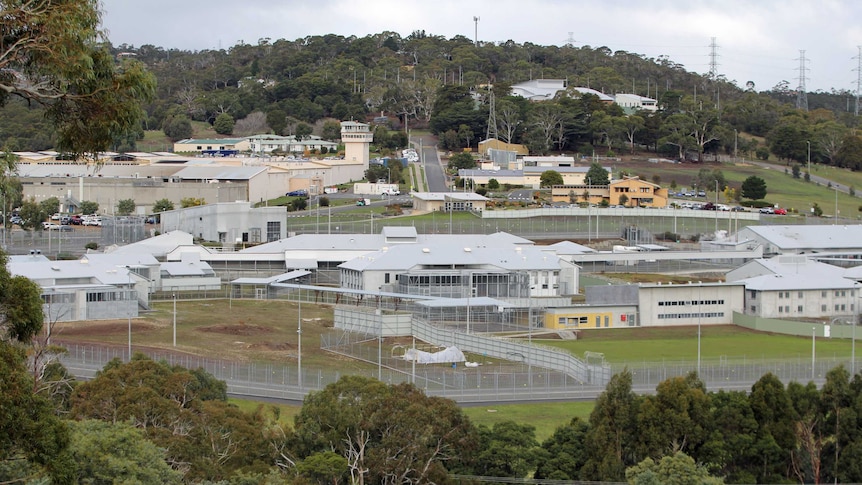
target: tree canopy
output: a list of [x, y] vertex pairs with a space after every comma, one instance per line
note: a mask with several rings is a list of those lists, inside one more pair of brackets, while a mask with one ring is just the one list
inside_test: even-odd
[[99, 28], [101, 12], [98, 0], [29, 1], [18, 0], [3, 2], [0, 6], [0, 18], [4, 19], [0, 25], [3, 41], [0, 45], [0, 105], [6, 104], [12, 96], [44, 106], [46, 114], [57, 129], [57, 143], [60, 150], [76, 155], [106, 151], [116, 136], [137, 129], [144, 116], [142, 103], [151, 100], [156, 90], [155, 77], [146, 71], [142, 63], [134, 60], [115, 60]]
[[750, 176], [744, 180], [741, 187], [741, 196], [753, 200], [765, 199], [767, 192], [767, 188], [765, 180], [756, 176]]

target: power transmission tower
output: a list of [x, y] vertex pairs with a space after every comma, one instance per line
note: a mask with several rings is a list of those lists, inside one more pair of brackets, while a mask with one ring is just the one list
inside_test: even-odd
[[808, 111], [808, 104], [806, 83], [807, 79], [806, 72], [808, 69], [806, 66], [805, 50], [800, 50], [799, 65], [799, 77], [798, 75], [799, 84], [797, 88], [797, 95], [796, 108], [801, 110]]
[[718, 55], [717, 51], [718, 47], [716, 43], [716, 38], [712, 36], [710, 46], [710, 58], [709, 67], [710, 65], [709, 77], [713, 84], [715, 100], [716, 100], [716, 109], [720, 109], [720, 96], [719, 87], [716, 82], [718, 75]]
[[860, 108], [860, 92], [862, 92], [862, 46], [857, 46], [858, 52], [857, 56], [853, 57], [859, 62], [856, 69], [857, 73], [856, 89], [855, 98], [855, 110], [854, 112], [855, 116], [859, 116]]
[[494, 91], [489, 87], [489, 115], [487, 124], [486, 135], [486, 140], [491, 139], [497, 139], [498, 136], [496, 119], [495, 98]]
[[710, 50], [709, 75], [710, 79], [714, 81], [718, 76], [718, 64], [717, 60], [718, 56], [717, 51], [718, 46], [716, 43], [716, 37], [712, 37], [710, 45], [709, 44]]
[[569, 47], [573, 47], [575, 40], [573, 36], [573, 32], [569, 30], [568, 35], [568, 36], [566, 40], [566, 46]]

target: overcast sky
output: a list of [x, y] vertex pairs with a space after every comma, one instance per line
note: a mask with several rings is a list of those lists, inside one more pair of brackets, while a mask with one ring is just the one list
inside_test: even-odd
[[145, 44], [189, 50], [228, 48], [241, 41], [255, 45], [262, 38], [293, 40], [311, 35], [334, 34], [359, 37], [386, 31], [396, 32], [405, 37], [415, 30], [450, 38], [458, 34], [473, 39], [477, 16], [479, 41], [498, 42], [509, 40], [545, 45], [565, 45], [571, 38], [574, 46], [606, 47], [641, 54], [653, 58], [663, 55], [697, 73], [709, 72], [711, 37], [716, 37], [718, 73], [744, 87], [747, 81], [754, 81], [757, 90], [768, 90], [784, 79], [794, 88], [799, 84], [800, 51], [805, 49], [807, 90], [856, 89], [862, 33], [862, 0], [639, 0], [578, 1], [574, 0], [350, 0], [103, 0], [103, 24], [113, 45], [128, 44], [138, 47]]

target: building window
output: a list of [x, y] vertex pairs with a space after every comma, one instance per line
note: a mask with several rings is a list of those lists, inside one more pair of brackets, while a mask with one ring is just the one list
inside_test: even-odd
[[756, 313], [757, 311], [757, 307], [755, 305], [751, 305], [750, 308], [750, 309], [752, 313]]
[[827, 296], [827, 291], [821, 291], [821, 297], [824, 298]]
[[783, 292], [779, 292], [778, 297], [780, 298], [778, 299], [783, 299], [784, 295], [783, 297]]
[[783, 306], [779, 306], [778, 309], [778, 313], [783, 313]]
[[390, 283], [390, 273], [385, 273], [384, 283], [386, 284]]
[[798, 305], [797, 310], [798, 313], [802, 313], [803, 311], [803, 307], [802, 305]]
[[276, 241], [280, 239], [280, 233], [281, 221], [268, 221], [267, 224], [267, 242], [271, 242]]
[[827, 305], [823, 304], [821, 306], [821, 312], [826, 312], [827, 310]]
[[803, 297], [803, 293], [804, 292], [800, 291], [798, 293], [798, 298], [802, 298]]

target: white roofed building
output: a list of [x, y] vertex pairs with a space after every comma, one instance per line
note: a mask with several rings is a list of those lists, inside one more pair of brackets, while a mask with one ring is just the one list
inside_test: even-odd
[[513, 245], [475, 246], [451, 242], [428, 245], [392, 245], [341, 264], [341, 287], [367, 291], [380, 291], [448, 298], [489, 297], [503, 300], [568, 295], [577, 293], [577, 266], [537, 247]]

